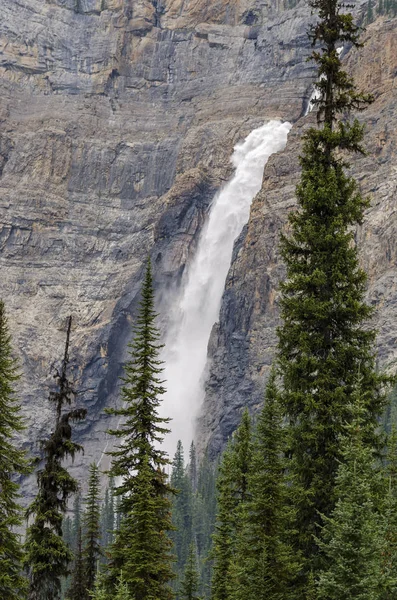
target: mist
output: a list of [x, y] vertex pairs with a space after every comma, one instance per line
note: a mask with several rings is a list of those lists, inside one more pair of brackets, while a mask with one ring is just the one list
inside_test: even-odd
[[224, 286], [231, 261], [234, 243], [249, 218], [250, 205], [261, 187], [264, 168], [270, 156], [285, 147], [291, 124], [273, 120], [252, 131], [243, 142], [236, 145], [231, 160], [236, 170], [232, 178], [214, 197], [209, 212], [208, 219], [202, 230], [195, 256], [186, 269], [180, 287], [172, 304], [172, 310], [165, 338], [165, 347], [161, 357], [165, 363], [164, 376], [166, 391], [159, 412], [161, 417], [171, 417], [171, 433], [164, 439], [164, 449], [173, 457], [178, 439], [182, 441], [186, 454], [194, 435], [195, 423], [203, 401], [207, 359], [207, 347], [213, 325], [218, 320]]

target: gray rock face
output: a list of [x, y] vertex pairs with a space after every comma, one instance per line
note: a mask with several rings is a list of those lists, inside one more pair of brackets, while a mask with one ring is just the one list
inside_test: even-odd
[[[71, 370], [81, 403], [89, 409], [87, 421], [79, 427], [79, 440], [85, 445], [85, 456], [75, 460], [76, 473], [84, 480], [85, 466], [107, 447], [105, 432], [110, 423], [102, 408], [116, 404], [118, 383], [131, 333], [145, 260], [152, 254], [159, 300], [168, 287], [176, 284], [191, 257], [212, 196], [231, 173], [229, 160], [234, 144], [266, 120], [276, 117], [296, 122], [304, 112], [311, 90], [313, 68], [306, 60], [309, 50], [305, 32], [311, 16], [303, 3], [287, 11], [279, 1], [249, 0], [3, 0], [0, 27], [0, 237], [1, 295], [7, 305], [13, 339], [23, 375], [19, 389], [29, 429], [21, 440], [30, 450], [52, 425], [47, 399], [52, 367], [62, 356], [67, 315], [73, 314]], [[240, 406], [259, 404], [274, 347], [277, 318], [277, 283], [283, 272], [275, 251], [278, 232], [293, 201], [300, 133], [304, 123], [299, 121], [286, 152], [270, 159], [262, 190], [253, 206], [250, 222], [237, 243], [225, 293], [219, 325], [215, 325], [209, 348], [213, 363], [201, 425], [200, 440], [217, 452], [238, 421]], [[377, 152], [354, 167], [364, 185], [376, 197], [366, 225], [358, 235], [364, 246], [363, 260], [370, 273], [370, 299], [378, 304], [382, 358], [389, 361], [394, 351], [395, 228], [393, 199], [395, 179], [395, 22], [381, 20], [368, 31], [371, 41], [364, 59], [351, 56], [351, 66], [365, 85], [377, 88], [378, 102], [367, 115], [373, 125], [370, 140]], [[27, 497], [33, 488], [26, 482]]]
[[3, 0], [0, 27], [0, 235], [1, 295], [6, 303], [15, 349], [20, 359], [23, 376], [19, 390], [29, 428], [21, 441], [31, 449], [52, 425], [47, 399], [52, 366], [61, 359], [67, 315], [73, 314], [71, 370], [81, 403], [89, 409], [87, 421], [79, 427], [79, 438], [85, 447], [85, 456], [74, 463], [79, 475], [92, 459], [98, 460], [107, 442], [104, 433], [109, 424], [102, 409], [117, 402], [117, 386], [130, 336], [145, 259], [152, 254], [158, 294], [178, 280], [194, 249], [211, 197], [231, 172], [229, 160], [234, 144], [263, 121], [276, 117], [295, 121], [302, 113], [311, 90], [312, 68], [305, 60], [309, 52], [305, 32], [310, 13], [303, 5], [287, 11], [276, 2], [209, 0], [199, 2], [124, 0]]
[[[311, 114], [297, 121], [291, 132], [285, 151], [271, 157], [265, 169], [263, 188], [252, 204], [250, 220], [237, 243], [224, 294], [219, 324], [214, 327], [209, 348], [211, 366], [206, 395], [199, 426], [200, 448], [208, 446], [212, 455], [218, 453], [240, 420], [242, 407], [249, 406], [253, 411], [257, 410], [263, 401], [264, 388], [277, 343], [276, 328], [279, 323], [278, 284], [286, 274], [278, 252], [279, 232], [285, 230], [288, 212], [295, 207], [294, 191], [299, 178], [299, 156], [302, 134], [306, 128], [315, 124], [315, 115]], [[361, 88], [374, 93], [375, 101], [359, 118], [367, 122], [366, 144], [369, 154], [365, 157], [355, 157], [352, 161], [352, 171], [364, 193], [370, 195], [371, 201], [363, 226], [357, 230], [356, 237], [362, 264], [369, 276], [367, 299], [375, 308], [374, 326], [378, 329], [378, 353], [380, 366], [395, 372], [397, 355], [396, 335], [397, 309], [397, 248], [396, 244], [397, 224], [397, 137], [396, 133], [397, 115], [396, 77], [397, 71], [397, 19], [381, 19], [368, 27], [365, 37], [365, 48], [346, 54], [346, 63]]]

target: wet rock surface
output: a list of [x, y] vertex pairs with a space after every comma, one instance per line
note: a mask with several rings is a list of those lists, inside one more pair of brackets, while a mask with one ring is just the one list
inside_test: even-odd
[[[263, 401], [264, 388], [277, 345], [276, 328], [279, 324], [278, 285], [286, 273], [278, 252], [278, 242], [281, 230], [285, 232], [288, 212], [296, 207], [294, 192], [300, 172], [298, 159], [303, 131], [316, 123], [316, 116], [312, 113], [298, 121], [290, 133], [286, 150], [270, 158], [265, 170], [262, 190], [253, 202], [249, 222], [237, 243], [224, 294], [219, 324], [214, 327], [209, 347], [211, 364], [205, 400], [199, 425], [200, 448], [208, 447], [212, 455], [218, 453], [240, 420], [242, 408], [249, 405], [254, 413]], [[397, 133], [397, 19], [380, 19], [368, 27], [365, 37], [365, 48], [347, 53], [344, 58], [347, 67], [354, 75], [359, 86], [375, 94], [375, 102], [357, 118], [367, 123], [365, 142], [368, 152], [366, 157], [354, 157], [351, 162], [353, 174], [357, 179], [364, 194], [371, 197], [371, 205], [366, 214], [364, 224], [356, 232], [361, 262], [368, 274], [367, 300], [375, 307], [374, 324], [378, 331], [377, 344], [380, 365], [395, 373], [397, 362], [396, 324], [397, 320]]]
[[[134, 318], [146, 256], [151, 253], [160, 308], [166, 306], [167, 289], [175, 285], [192, 256], [213, 195], [233, 172], [229, 161], [234, 144], [265, 121], [276, 117], [296, 122], [286, 153], [272, 157], [267, 167], [263, 187], [252, 208], [251, 218], [236, 244], [220, 317], [210, 340], [211, 370], [200, 429], [201, 447], [208, 443], [215, 453], [238, 423], [241, 405], [258, 406], [274, 348], [277, 312], [277, 283], [284, 272], [276, 248], [278, 234], [293, 203], [301, 131], [308, 121], [301, 120], [311, 92], [313, 66], [305, 61], [310, 51], [305, 32], [311, 15], [303, 3], [288, 11], [278, 1], [176, 0], [3, 0], [0, 27], [0, 242], [1, 294], [7, 306], [14, 344], [23, 375], [19, 389], [28, 428], [20, 442], [30, 448], [52, 427], [47, 393], [53, 382], [51, 371], [62, 357], [67, 315], [73, 315], [71, 370], [80, 403], [89, 408], [86, 422], [78, 427], [79, 441], [85, 445], [85, 457], [76, 457], [75, 472], [84, 481], [84, 465], [100, 458], [108, 443], [105, 432], [110, 423], [102, 409], [117, 402], [117, 389]], [[372, 125], [368, 140], [377, 151], [354, 166], [365, 190], [371, 191], [374, 201], [365, 226], [358, 234], [364, 263], [370, 273], [369, 298], [377, 304], [382, 361], [391, 360], [394, 350], [395, 227], [394, 219], [395, 177], [395, 21], [379, 20], [368, 31], [367, 55], [346, 57], [363, 85], [377, 88], [377, 102], [365, 115]], [[33, 488], [26, 483], [27, 498]]]
[[67, 315], [73, 315], [71, 370], [80, 403], [89, 408], [86, 422], [77, 428], [86, 456], [76, 458], [75, 471], [83, 477], [82, 465], [99, 458], [107, 443], [105, 432], [109, 422], [102, 409], [117, 402], [117, 388], [131, 332], [146, 255], [152, 254], [159, 300], [167, 288], [175, 284], [192, 255], [213, 194], [231, 174], [230, 158], [234, 144], [269, 118], [297, 120], [310, 94], [313, 70], [305, 61], [309, 51], [305, 35], [310, 12], [303, 5], [287, 11], [278, 3], [210, 1], [52, 0], [3, 0], [0, 29], [0, 245], [1, 295], [7, 306], [15, 350], [20, 359], [22, 375], [19, 391], [28, 428], [20, 442], [35, 450], [35, 441], [51, 429], [51, 414], [47, 397], [53, 381], [51, 372], [62, 356]]

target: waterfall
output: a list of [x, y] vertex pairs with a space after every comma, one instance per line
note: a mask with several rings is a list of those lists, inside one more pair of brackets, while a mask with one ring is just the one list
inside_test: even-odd
[[243, 143], [236, 145], [231, 161], [236, 169], [233, 177], [214, 198], [210, 210], [208, 220], [201, 233], [195, 257], [185, 272], [179, 292], [173, 302], [173, 308], [167, 331], [162, 359], [165, 363], [164, 378], [167, 392], [164, 396], [159, 416], [171, 417], [170, 432], [164, 442], [164, 449], [173, 457], [177, 441], [181, 439], [186, 453], [193, 438], [195, 421], [204, 396], [204, 377], [207, 358], [207, 347], [212, 327], [218, 318], [226, 278], [230, 266], [234, 243], [248, 219], [251, 202], [261, 187], [264, 167], [270, 155], [285, 148], [291, 124], [271, 121], [249, 133]]
[[[311, 95], [307, 106], [305, 111], [304, 116], [307, 116], [314, 109], [315, 105], [313, 101], [321, 98], [321, 93], [318, 89], [314, 83], [314, 85], [313, 90]], [[336, 49], [336, 51], [339, 58], [342, 54], [345, 46], [341, 46]], [[320, 80], [324, 79], [326, 75], [320, 75]]]

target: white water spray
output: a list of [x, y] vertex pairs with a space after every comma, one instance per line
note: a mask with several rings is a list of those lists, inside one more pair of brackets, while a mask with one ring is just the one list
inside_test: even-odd
[[230, 265], [234, 243], [248, 219], [251, 202], [261, 187], [264, 167], [270, 155], [285, 148], [291, 124], [271, 121], [250, 133], [244, 142], [236, 146], [232, 158], [236, 171], [234, 176], [215, 197], [212, 204], [208, 221], [202, 232], [195, 257], [185, 273], [179, 294], [172, 304], [174, 308], [167, 331], [163, 356], [165, 363], [164, 377], [167, 390], [161, 405], [160, 416], [171, 417], [171, 432], [164, 441], [164, 449], [173, 457], [177, 441], [181, 438], [186, 453], [193, 438], [195, 421], [204, 396], [204, 376], [207, 358], [207, 347], [212, 327], [218, 318], [225, 282]]

